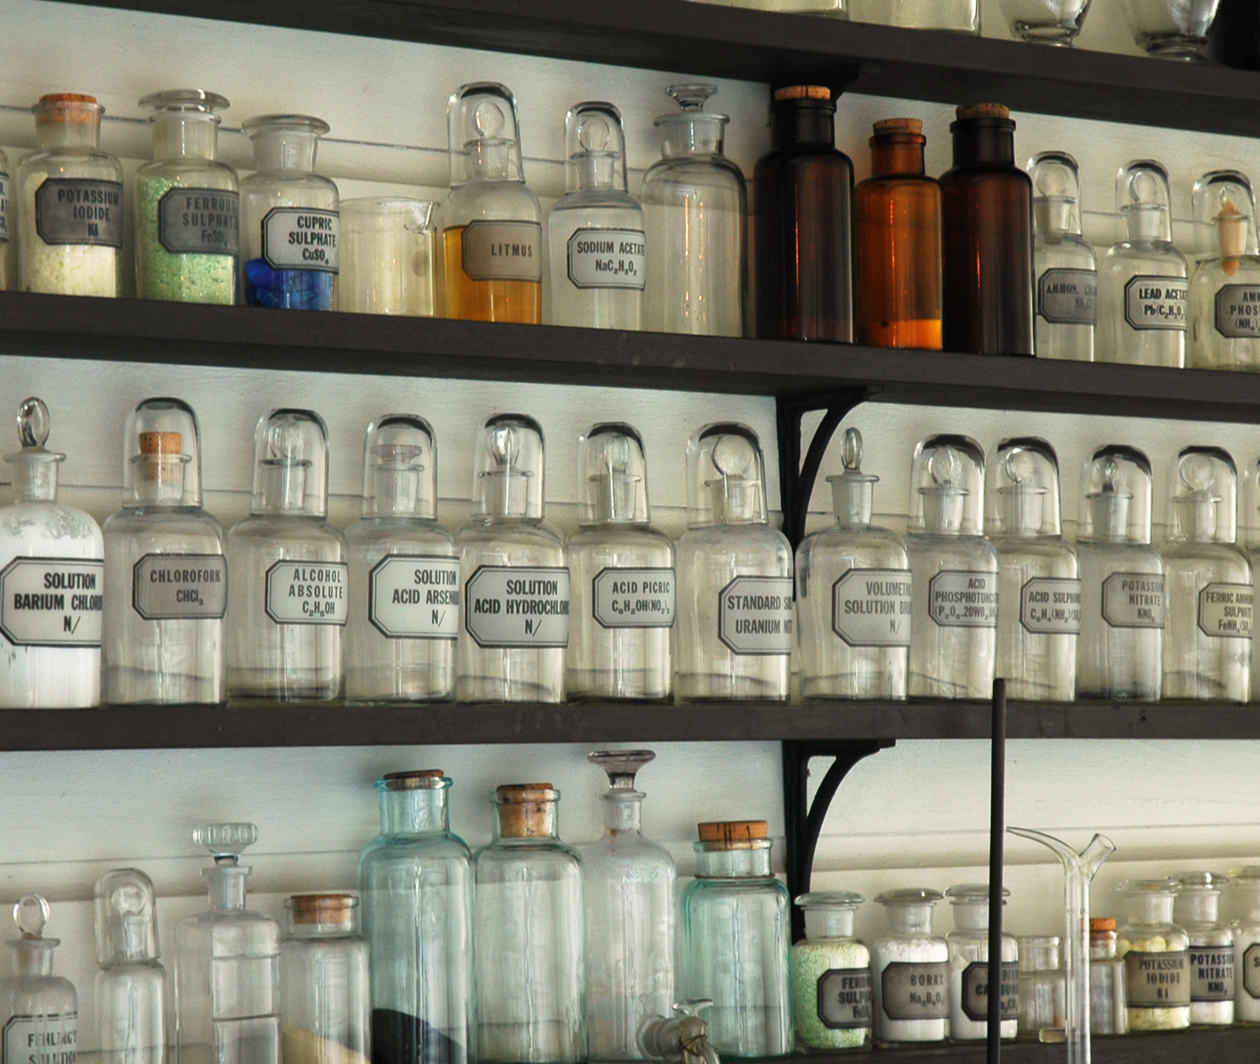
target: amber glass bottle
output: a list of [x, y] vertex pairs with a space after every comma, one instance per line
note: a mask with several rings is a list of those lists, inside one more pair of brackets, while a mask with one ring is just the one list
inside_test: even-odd
[[947, 349], [982, 353], [1033, 356], [1034, 351], [1031, 183], [1028, 175], [1014, 165], [1014, 123], [1007, 108], [993, 103], [959, 107], [952, 128], [954, 166], [941, 177], [943, 208], [944, 345]]
[[853, 342], [851, 263], [851, 213], [853, 174], [850, 159], [834, 147], [834, 102], [829, 89], [817, 86], [794, 86], [775, 90], [772, 117], [772, 151], [760, 159], [755, 168], [754, 231], [755, 247], [756, 335], [761, 338]]
[[895, 118], [875, 123], [870, 145], [872, 152], [871, 176], [856, 187], [856, 241], [854, 267], [856, 282], [856, 334], [859, 344], [940, 350], [942, 334], [941, 191], [937, 182], [924, 174], [924, 137], [919, 119]]

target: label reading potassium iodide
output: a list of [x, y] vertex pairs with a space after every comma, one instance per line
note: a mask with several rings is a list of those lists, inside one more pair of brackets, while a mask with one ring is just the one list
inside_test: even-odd
[[16, 557], [0, 571], [0, 632], [11, 644], [22, 646], [99, 647], [101, 642], [103, 590], [103, 561], [99, 559], [80, 559], [37, 557]]
[[1127, 628], [1151, 628], [1162, 629], [1165, 625], [1166, 605], [1164, 576], [1160, 574], [1149, 574], [1129, 572], [1117, 572], [1108, 577], [1102, 584], [1102, 617], [1110, 627]]
[[1073, 578], [1032, 578], [1021, 587], [1020, 614], [1021, 625], [1028, 631], [1037, 634], [1058, 634], [1075, 635], [1080, 633], [1082, 615], [1081, 598], [1081, 581]]
[[852, 568], [843, 574], [832, 586], [832, 629], [839, 638], [851, 647], [895, 647], [910, 646], [911, 591], [910, 574], [907, 570]]
[[35, 194], [35, 226], [39, 236], [46, 245], [95, 245], [121, 248], [123, 241], [123, 185], [119, 182], [71, 178], [48, 178], [40, 185]]
[[1097, 276], [1095, 270], [1055, 268], [1047, 270], [1038, 277], [1037, 309], [1042, 318], [1053, 324], [1095, 325], [1096, 319]]
[[568, 643], [570, 608], [570, 573], [566, 567], [521, 567], [481, 566], [468, 578], [464, 591], [464, 627], [479, 646], [502, 648], [565, 648]]
[[462, 265], [464, 272], [470, 279], [478, 281], [512, 280], [541, 283], [541, 225], [535, 221], [472, 221], [464, 227], [462, 234]]
[[5, 242], [10, 239], [9, 216], [9, 174], [0, 171], [0, 242]]
[[[987, 960], [969, 963], [962, 973], [962, 1011], [972, 1022], [982, 1022], [987, 1019], [988, 1009], [989, 968]], [[1016, 1019], [1018, 1015], [1019, 979], [1018, 962], [1002, 962], [1000, 968], [1000, 1019], [1005, 1020]]]
[[839, 1030], [867, 1028], [871, 1026], [872, 1016], [872, 983], [870, 969], [830, 969], [820, 977], [817, 984], [817, 1015], [826, 1028]]
[[1127, 1006], [1131, 1008], [1163, 1008], [1188, 1005], [1190, 1000], [1189, 955], [1187, 950], [1158, 953], [1131, 951], [1125, 955]]
[[891, 962], [881, 971], [881, 1009], [887, 1018], [893, 1020], [915, 1020], [946, 1019], [949, 1015], [948, 986], [948, 962]]
[[593, 614], [597, 623], [605, 628], [667, 628], [673, 626], [675, 610], [675, 571], [671, 568], [604, 568], [593, 579]]
[[312, 270], [337, 273], [339, 264], [338, 251], [339, 215], [337, 211], [309, 208], [275, 207], [266, 212], [261, 224], [261, 253], [268, 266], [276, 270]]
[[459, 567], [457, 559], [437, 556], [405, 555], [386, 555], [371, 569], [369, 576], [369, 620], [386, 638], [456, 639], [458, 635], [459, 595]]
[[1233, 1001], [1235, 991], [1235, 961], [1233, 944], [1212, 946], [1191, 946], [1189, 950], [1190, 978], [1190, 998], [1192, 1002]]
[[575, 231], [567, 242], [567, 270], [570, 281], [579, 289], [602, 288], [618, 288], [643, 290], [645, 283], [645, 231], [608, 228], [586, 228]]
[[77, 1064], [77, 1011], [57, 1014], [31, 1015], [14, 1015], [7, 1020], [0, 1035], [0, 1064]]
[[791, 653], [793, 638], [793, 603], [791, 578], [755, 576], [741, 576], [735, 578], [718, 593], [719, 639], [736, 655], [778, 655]]
[[1136, 330], [1169, 330], [1182, 331], [1186, 330], [1188, 285], [1186, 279], [1157, 276], [1138, 275], [1129, 280], [1125, 288], [1125, 319], [1129, 326]]
[[345, 625], [348, 613], [348, 565], [337, 562], [304, 562], [278, 561], [267, 570], [265, 607], [267, 615], [277, 624], [326, 624]]
[[227, 596], [227, 568], [223, 555], [194, 554], [145, 554], [133, 565], [133, 608], [144, 620], [178, 619], [220, 619], [225, 615]]
[[239, 195], [236, 191], [199, 188], [171, 187], [160, 197], [157, 215], [157, 230], [159, 242], [166, 251], [172, 253], [214, 254], [235, 256], [238, 252], [239, 214]]
[[995, 628], [997, 623], [998, 593], [998, 577], [996, 573], [943, 570], [931, 578], [928, 593], [928, 615], [937, 625], [945, 627], [962, 627]]
[[1252, 628], [1253, 590], [1250, 584], [1212, 583], [1203, 587], [1198, 593], [1198, 626], [1206, 636], [1218, 638], [1250, 638]]

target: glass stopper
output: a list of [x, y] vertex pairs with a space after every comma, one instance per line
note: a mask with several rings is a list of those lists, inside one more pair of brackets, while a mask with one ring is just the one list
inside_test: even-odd
[[1133, 203], [1142, 204], [1154, 202], [1158, 191], [1158, 184], [1156, 178], [1150, 173], [1146, 171], [1139, 171], [1132, 176], [1129, 183], [1129, 196]]
[[20, 403], [17, 414], [17, 428], [20, 445], [24, 448], [42, 448], [48, 437], [50, 429], [50, 416], [46, 404], [38, 397], [29, 397]]
[[267, 460], [276, 464], [302, 464], [303, 434], [299, 425], [291, 418], [280, 418], [273, 421], [268, 430], [267, 449]]
[[481, 138], [495, 138], [502, 131], [505, 119], [503, 110], [495, 100], [485, 99], [478, 104], [474, 112], [473, 119], [474, 128]]
[[216, 823], [197, 826], [193, 832], [193, 841], [213, 856], [216, 861], [223, 859], [237, 859], [247, 847], [255, 843], [258, 837], [258, 828], [252, 823], [238, 822], [234, 823]]
[[1103, 493], [1117, 493], [1120, 489], [1120, 469], [1114, 458], [1108, 456], [1103, 464], [1101, 489]]
[[509, 468], [513, 468], [519, 455], [519, 443], [514, 428], [510, 425], [499, 425], [492, 428], [489, 437], [489, 448], [492, 456], [498, 466]]
[[22, 896], [13, 908], [13, 919], [23, 939], [40, 939], [50, 913], [49, 902], [41, 895], [33, 893]]
[[859, 471], [863, 452], [863, 438], [858, 428], [850, 427], [846, 431], [843, 437], [841, 452], [843, 466], [846, 471]]
[[929, 473], [934, 484], [943, 487], [952, 487], [956, 485], [960, 471], [960, 463], [956, 452], [951, 448], [945, 447], [933, 454], [928, 463]]
[[592, 763], [600, 765], [607, 774], [611, 790], [634, 791], [637, 771], [656, 757], [654, 751], [644, 749], [623, 751], [595, 751], [588, 753], [588, 758]]
[[748, 440], [739, 435], [723, 435], [713, 447], [713, 462], [718, 471], [725, 476], [743, 476], [754, 463], [756, 456], [754, 448]]
[[579, 142], [585, 150], [598, 152], [606, 149], [612, 133], [611, 127], [607, 119], [601, 114], [595, 113], [584, 118], [579, 127], [578, 134]]
[[1185, 457], [1180, 466], [1179, 473], [1182, 482], [1193, 492], [1197, 494], [1207, 494], [1214, 485], [1215, 479], [1213, 464], [1210, 458], [1204, 455], [1194, 454]]
[[1012, 449], [1006, 454], [1003, 464], [1003, 470], [1009, 482], [1018, 489], [1035, 476], [1037, 469], [1036, 459], [1030, 452], [1022, 448], [1017, 447]]
[[702, 109], [707, 99], [716, 94], [718, 90], [715, 85], [707, 83], [687, 83], [669, 86], [666, 91], [678, 104], [685, 111], [697, 111]]

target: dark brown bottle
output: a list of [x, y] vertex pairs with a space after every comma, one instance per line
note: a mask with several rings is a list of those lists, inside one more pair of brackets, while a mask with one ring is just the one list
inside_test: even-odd
[[944, 345], [948, 350], [1029, 356], [1034, 353], [1031, 181], [1014, 163], [1013, 122], [1006, 107], [994, 103], [959, 107], [952, 128], [954, 166], [941, 177], [943, 212]]
[[755, 334], [762, 338], [852, 342], [851, 223], [853, 176], [851, 161], [834, 146], [834, 105], [829, 88], [814, 86], [794, 86], [775, 90], [772, 117], [772, 151], [757, 161], [754, 180]]

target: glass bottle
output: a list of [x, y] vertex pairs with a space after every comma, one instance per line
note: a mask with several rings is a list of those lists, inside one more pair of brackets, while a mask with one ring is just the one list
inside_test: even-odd
[[706, 425], [690, 437], [687, 450], [689, 525], [676, 547], [680, 594], [675, 646], [677, 695], [681, 700], [714, 699], [787, 699], [789, 683], [789, 660], [793, 644], [792, 551], [784, 535], [768, 524], [764, 478], [764, 461], [756, 433], [743, 424], [725, 422]]
[[5, 456], [13, 483], [14, 501], [0, 512], [0, 708], [80, 708], [99, 703], [103, 593], [103, 545], [101, 529], [85, 511], [57, 503], [58, 467], [66, 455], [44, 449], [51, 423], [45, 402], [32, 396], [18, 406], [17, 429], [21, 450]]
[[246, 822], [203, 825], [194, 830], [193, 841], [212, 855], [215, 863], [202, 871], [208, 886], [209, 910], [180, 919], [176, 926], [175, 993], [177, 1064], [209, 1064], [231, 1060], [235, 1064], [279, 1064], [280, 1024], [277, 1009], [279, 926], [270, 917], [246, 909], [245, 881], [252, 869], [239, 863], [240, 855], [257, 840], [257, 827]]
[[496, 414], [484, 423], [474, 461], [474, 516], [458, 533], [463, 609], [463, 637], [458, 642], [457, 689], [460, 702], [524, 701], [561, 702], [564, 697], [565, 649], [569, 643], [570, 577], [562, 535], [544, 520], [544, 441], [541, 427], [533, 419], [521, 414]]
[[442, 206], [446, 316], [457, 319], [538, 324], [542, 318], [542, 212], [538, 199], [525, 184], [515, 97], [507, 86], [492, 81], [462, 84], [448, 100], [449, 157], [451, 193]]
[[854, 337], [851, 250], [853, 168], [850, 159], [835, 147], [834, 115], [836, 106], [828, 86], [797, 85], [775, 89], [771, 114], [772, 150], [757, 161], [754, 174], [755, 320], [757, 337], [769, 339], [818, 340], [852, 343]]
[[857, 1049], [870, 1047], [872, 1006], [870, 950], [854, 936], [853, 927], [856, 910], [865, 899], [859, 894], [848, 892], [813, 892], [794, 899], [805, 915], [805, 938], [793, 944], [791, 957], [796, 1044], [799, 1051]]
[[879, 894], [875, 900], [885, 907], [890, 925], [889, 933], [873, 942], [871, 967], [876, 1043], [882, 1046], [945, 1041], [949, 1028], [949, 948], [945, 938], [932, 934], [933, 907], [945, 896], [938, 891], [919, 888], [907, 888]]
[[1251, 189], [1221, 181], [1213, 184], [1210, 197], [1218, 208], [1211, 221], [1215, 234], [1216, 253], [1199, 261], [1193, 272], [1190, 283], [1190, 331], [1188, 364], [1194, 368], [1260, 370], [1260, 256], [1255, 252], [1256, 240], [1253, 208], [1246, 201]]
[[558, 791], [548, 783], [503, 785], [496, 789], [497, 826], [495, 840], [475, 854], [476, 901], [474, 934], [478, 1004], [478, 1060], [483, 1064], [569, 1064], [587, 1060], [584, 990], [582, 863], [576, 850], [558, 838]]
[[6, 1064], [75, 1064], [78, 1044], [78, 1003], [76, 989], [70, 980], [53, 974], [53, 953], [61, 940], [42, 936], [50, 911], [48, 903], [40, 894], [26, 894], [12, 907], [13, 918], [21, 937], [5, 942], [12, 952], [10, 975], [0, 980], [0, 1051]]
[[680, 897], [679, 979], [681, 992], [687, 997], [711, 999], [714, 1003], [707, 1013], [709, 1041], [725, 1060], [754, 1060], [789, 1056], [794, 1052], [793, 1021], [790, 986], [790, 901], [786, 888], [771, 872], [769, 840], [766, 821], [699, 823], [697, 842], [693, 844], [697, 862], [696, 878], [686, 885]]
[[624, 329], [643, 328], [643, 297], [646, 273], [646, 244], [644, 211], [627, 191], [624, 133], [620, 111], [610, 102], [595, 101], [577, 104], [566, 113], [565, 195], [553, 206], [548, 219], [551, 281], [550, 302], [551, 323], [558, 325]]
[[1093, 361], [1098, 280], [1095, 251], [1081, 236], [1079, 176], [1076, 160], [1064, 151], [1039, 152], [1027, 165], [1033, 185], [1035, 308], [1035, 350], [1038, 358]]
[[1060, 937], [1052, 935], [1027, 935], [1017, 937], [1019, 974], [1017, 1035], [1021, 1041], [1041, 1041], [1043, 1032], [1066, 1029], [1066, 990], [1064, 974], [1060, 966]]
[[365, 434], [362, 519], [346, 531], [351, 609], [345, 633], [346, 696], [348, 701], [417, 701], [447, 699], [453, 695], [456, 639], [459, 631], [459, 564], [454, 535], [436, 522], [436, 449], [431, 425], [417, 416], [391, 413], [369, 423]]
[[1184, 366], [1188, 309], [1187, 262], [1171, 241], [1171, 215], [1167, 171], [1155, 160], [1136, 160], [1120, 170], [1117, 179], [1117, 208], [1124, 220], [1128, 237], [1107, 250], [1099, 267], [1098, 318], [1095, 347], [1095, 360], [1155, 366], [1178, 367]]
[[801, 693], [804, 698], [905, 699], [912, 599], [906, 550], [900, 539], [887, 529], [871, 525], [874, 483], [880, 478], [861, 472], [862, 438], [857, 428], [848, 428], [842, 444], [843, 474], [826, 478], [832, 487], [835, 524], [806, 537], [796, 551], [797, 608], [801, 625], [798, 644]]
[[857, 185], [855, 192], [856, 222], [854, 263], [857, 343], [873, 346], [940, 350], [942, 343], [942, 206], [940, 184], [924, 173], [924, 144], [920, 119], [895, 118], [876, 122], [869, 143], [871, 150], [871, 176]]
[[671, 628], [674, 622], [676, 598], [673, 541], [650, 525], [646, 468], [641, 438], [632, 426], [616, 423], [597, 423], [578, 443], [579, 530], [568, 541], [567, 550], [572, 580], [574, 622], [566, 660], [566, 696], [570, 699], [639, 699], [659, 701], [668, 699], [672, 690]]
[[1252, 574], [1247, 556], [1235, 546], [1235, 468], [1231, 457], [1218, 447], [1185, 447], [1173, 462], [1170, 481], [1169, 536], [1161, 549], [1165, 571], [1168, 611], [1164, 645], [1163, 698], [1247, 701], [1249, 696], [1252, 606], [1253, 602]]
[[1122, 445], [1109, 445], [1096, 450], [1086, 464], [1082, 476], [1076, 547], [1081, 588], [1081, 631], [1077, 641], [1077, 698], [1159, 700], [1162, 688], [1162, 663], [1166, 602], [1163, 559], [1151, 545], [1151, 467], [1144, 452]]
[[[1187, 257], [1191, 273], [1206, 260], [1220, 257], [1220, 247], [1218, 219], [1227, 201], [1232, 207], [1226, 214], [1241, 213], [1254, 220], [1256, 213], [1255, 195], [1249, 177], [1241, 170], [1225, 169], [1210, 171], [1202, 175], [1193, 185], [1191, 198], [1193, 222], [1193, 251]], [[1254, 255], [1259, 250], [1254, 223], [1247, 230], [1247, 243], [1241, 252]]]
[[976, 441], [961, 435], [936, 435], [923, 440], [915, 449], [912, 465], [910, 509], [906, 547], [911, 576], [912, 600], [908, 692], [910, 697], [989, 699], [995, 672], [999, 586], [997, 553], [981, 533], [984, 508], [984, 454]]
[[338, 266], [339, 196], [335, 182], [314, 172], [318, 139], [329, 131], [329, 124], [318, 118], [297, 114], [270, 114], [244, 121], [242, 128], [252, 142], [256, 170], [241, 181], [241, 287], [246, 305], [290, 309], [335, 310]]
[[1126, 971], [1126, 1007], [1129, 1032], [1186, 1029], [1190, 1023], [1190, 995], [1191, 981], [1187, 933], [1172, 921], [1177, 884], [1171, 880], [1138, 880], [1122, 884], [1120, 889], [1126, 900], [1127, 920], [1118, 932], [1117, 955], [1123, 958]]
[[[1243, 493], [1243, 507], [1241, 517], [1243, 541], [1248, 559], [1252, 569], [1253, 578], [1260, 561], [1260, 460], [1256, 460], [1248, 470]], [[1251, 691], [1260, 694], [1260, 654], [1251, 653]]]
[[473, 1056], [475, 1031], [472, 950], [473, 879], [470, 849], [449, 827], [448, 792], [453, 783], [439, 770], [390, 773], [376, 783], [382, 832], [363, 849], [359, 859], [359, 887], [363, 904], [363, 922], [371, 957], [372, 1057], [375, 1064], [465, 1064]]
[[91, 296], [115, 297], [120, 294], [122, 249], [124, 233], [123, 172], [118, 158], [99, 150], [100, 120], [105, 110], [92, 96], [63, 93], [43, 96], [33, 108], [38, 150], [21, 158], [17, 169], [18, 203], [18, 286], [21, 291]]
[[855, 21], [868, 22], [910, 28], [951, 30], [978, 35], [981, 29], [979, 0], [849, 0], [850, 18]]
[[998, 554], [999, 576], [998, 644], [996, 674], [1006, 679], [1008, 698], [1071, 701], [1075, 698], [1077, 639], [1081, 627], [1082, 595], [1075, 553], [1060, 537], [1058, 458], [1050, 444], [1041, 438], [1027, 437], [1002, 440], [988, 467], [990, 482], [987, 488], [989, 539]]
[[675, 992], [674, 938], [675, 922], [674, 898], [676, 875], [674, 861], [666, 850], [644, 838], [640, 829], [642, 793], [635, 788], [636, 773], [656, 756], [651, 750], [593, 751], [587, 757], [606, 772], [610, 788], [601, 796], [605, 833], [601, 839], [581, 849], [585, 911], [588, 1059], [595, 1063], [645, 1059], [637, 1038], [645, 1019], [671, 1015]]
[[139, 870], [130, 868], [110, 871], [99, 877], [94, 887], [97, 970], [94, 983], [95, 1023], [103, 1064], [165, 1064], [167, 1048], [166, 1011], [166, 973], [159, 958], [154, 889], [150, 878]]
[[659, 133], [662, 156], [644, 175], [640, 198], [646, 217], [648, 254], [645, 299], [645, 327], [653, 331], [740, 337], [744, 332], [746, 187], [739, 167], [722, 153], [727, 116], [702, 110], [707, 99], [718, 91], [712, 84], [671, 85], [667, 91], [682, 110], [659, 116], [654, 123]]
[[1243, 1025], [1260, 1025], [1260, 865], [1251, 865], [1231, 874], [1229, 880], [1232, 887], [1239, 919], [1233, 924], [1236, 980], [1235, 1021]]
[[1117, 955], [1117, 941], [1116, 922], [1114, 918], [1090, 918], [1090, 954], [1089, 969], [1090, 991], [1090, 1027], [1092, 1036], [1128, 1034], [1127, 999], [1125, 975], [1125, 961]]
[[152, 109], [153, 161], [142, 165], [136, 173], [134, 227], [136, 286], [139, 298], [230, 305], [236, 302], [239, 241], [239, 197], [237, 176], [231, 167], [216, 160], [219, 112], [230, 107], [226, 97], [192, 88], [152, 93], [139, 100], [138, 107]]
[[14, 238], [16, 227], [11, 205], [9, 168], [7, 156], [0, 148], [0, 291], [6, 291], [14, 285], [16, 278], [14, 263], [15, 247]]
[[1194, 1027], [1227, 1027], [1233, 1024], [1235, 1012], [1235, 965], [1233, 929], [1220, 921], [1220, 897], [1227, 878], [1208, 872], [1190, 872], [1177, 877], [1177, 891], [1173, 917], [1187, 932], [1189, 943], [1190, 1021]]
[[103, 662], [104, 701], [115, 704], [219, 703], [224, 700], [223, 621], [227, 605], [228, 577], [221, 524], [202, 508], [199, 430], [193, 409], [177, 398], [152, 398], [142, 401], [128, 416], [123, 434], [123, 507], [104, 523], [105, 583]]
[[1034, 352], [1033, 289], [1032, 187], [1029, 177], [1014, 164], [1014, 131], [1016, 127], [1007, 107], [995, 103], [959, 107], [953, 125], [953, 167], [940, 177], [943, 208], [943, 337], [946, 350], [978, 353], [1031, 356]]
[[327, 433], [322, 419], [314, 411], [280, 408], [259, 419], [255, 434], [255, 466], [250, 515], [232, 527], [227, 536], [227, 560], [234, 579], [226, 617], [228, 686], [230, 696], [309, 700], [336, 699], [342, 695], [341, 627], [346, 624], [348, 608], [345, 537], [327, 521]]
[[[949, 952], [950, 982], [949, 986], [950, 1014], [949, 1036], [951, 1041], [983, 1041], [987, 1033], [989, 978], [989, 884], [962, 884], [949, 888], [944, 895], [950, 899], [956, 928], [946, 935]], [[1001, 1009], [1000, 1038], [1013, 1040], [1017, 1035], [1019, 990], [1018, 942], [1012, 935], [1003, 934], [1001, 945]], [[1003, 888], [1002, 898], [1009, 896], [1009, 890]]]

